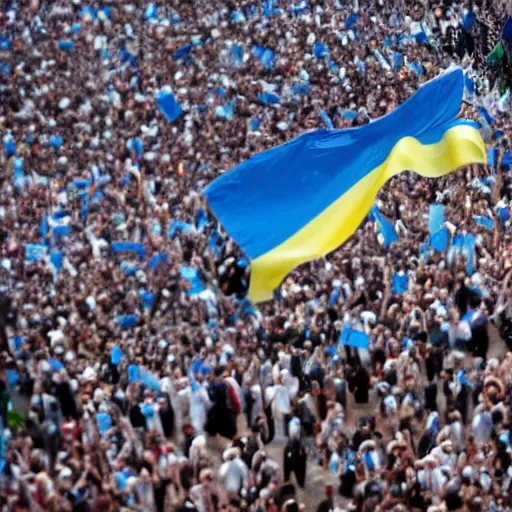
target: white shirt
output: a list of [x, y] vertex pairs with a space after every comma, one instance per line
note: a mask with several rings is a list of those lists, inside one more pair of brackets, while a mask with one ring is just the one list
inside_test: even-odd
[[224, 483], [225, 488], [228, 492], [237, 493], [239, 492], [247, 477], [248, 473], [248, 468], [244, 462], [240, 458], [236, 458], [223, 463], [219, 470], [219, 477]]

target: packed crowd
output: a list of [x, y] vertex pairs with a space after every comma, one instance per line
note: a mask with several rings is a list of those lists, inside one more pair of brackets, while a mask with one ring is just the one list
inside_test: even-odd
[[[512, 251], [509, 207], [512, 195], [509, 100], [511, 46], [499, 36], [512, 7], [501, 1], [316, 0], [168, 1], [3, 0], [0, 21], [0, 389], [0, 505], [4, 511], [291, 511], [303, 509], [295, 489], [306, 486], [312, 465], [340, 481], [309, 508], [321, 511], [504, 510], [512, 505], [511, 411], [512, 355], [488, 356], [494, 343], [512, 343]], [[407, 172], [389, 182], [378, 197], [374, 212], [345, 245], [328, 257], [297, 269], [285, 280], [272, 302], [256, 306], [243, 299], [250, 279], [250, 264], [210, 215], [200, 193], [210, 181], [252, 155], [312, 129], [357, 127], [393, 110], [425, 82], [455, 64], [468, 70], [466, 116], [478, 121], [489, 148], [489, 166], [473, 166], [432, 182]], [[159, 94], [171, 91], [180, 111], [172, 120], [158, 108]]]

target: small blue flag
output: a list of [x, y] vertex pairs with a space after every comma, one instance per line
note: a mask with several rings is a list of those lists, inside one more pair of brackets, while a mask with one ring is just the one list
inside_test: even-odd
[[469, 233], [465, 235], [461, 234], [457, 234], [454, 238], [452, 243], [452, 247], [459, 250], [461, 255], [466, 259], [466, 272], [469, 277], [473, 274], [474, 265], [474, 261], [475, 253], [474, 255], [475, 243], [475, 236]]
[[292, 5], [290, 8], [290, 13], [293, 14], [299, 14], [307, 10], [307, 2], [306, 0], [302, 0], [296, 5]]
[[137, 157], [141, 157], [143, 153], [143, 144], [142, 140], [138, 137], [134, 138], [127, 141], [127, 148], [131, 151], [135, 153]]
[[486, 229], [493, 230], [494, 224], [493, 220], [490, 218], [482, 216], [476, 215], [472, 217], [476, 223], [486, 228]]
[[153, 3], [149, 3], [145, 11], [144, 16], [145, 19], [148, 20], [155, 18], [157, 15], [157, 8]]
[[60, 272], [61, 269], [63, 264], [63, 255], [61, 250], [55, 249], [50, 254], [50, 262], [54, 267], [57, 272]]
[[244, 48], [236, 44], [233, 44], [231, 52], [231, 66], [234, 67], [238, 67], [242, 65], [243, 63], [244, 53]]
[[246, 22], [246, 18], [243, 12], [239, 11], [233, 11], [231, 15], [231, 22], [234, 23], [244, 23]]
[[274, 61], [275, 57], [274, 53], [271, 49], [257, 45], [252, 46], [252, 54], [261, 61], [261, 62], [267, 69], [272, 70], [274, 66]]
[[347, 30], [354, 24], [358, 21], [359, 17], [357, 14], [355, 14], [351, 16], [346, 20], [345, 21], [345, 27]]
[[4, 149], [6, 154], [7, 159], [8, 158], [15, 154], [17, 150], [16, 145], [13, 140], [8, 140], [3, 142]]
[[194, 45], [190, 44], [181, 47], [176, 50], [173, 54], [173, 58], [176, 60], [182, 60], [186, 66], [187, 65], [192, 61], [190, 54], [192, 49], [193, 49]]
[[199, 231], [200, 230], [205, 226], [208, 224], [208, 218], [203, 208], [201, 207], [198, 212], [197, 214], [196, 223], [196, 227]]
[[117, 365], [120, 363], [123, 356], [124, 355], [121, 349], [118, 345], [114, 345], [111, 350], [110, 356], [111, 362], [113, 365]]
[[51, 146], [55, 149], [59, 149], [61, 146], [63, 142], [63, 138], [61, 136], [57, 135], [51, 135], [49, 139], [49, 142]]
[[269, 92], [264, 92], [264, 93], [258, 96], [258, 100], [263, 103], [269, 105], [274, 105], [279, 103], [281, 98], [277, 95]]
[[69, 226], [65, 225], [58, 225], [60, 226], [55, 226], [52, 230], [52, 234], [55, 239], [59, 239], [65, 236], [69, 236], [71, 234], [71, 230]]
[[2, 36], [0, 36], [0, 49], [1, 51], [5, 51], [9, 50], [9, 40], [6, 38]]
[[119, 253], [124, 252], [135, 252], [141, 261], [145, 256], [145, 250], [142, 244], [138, 243], [130, 242], [112, 242], [111, 249], [112, 247], [113, 252]]
[[310, 88], [310, 87], [309, 83], [305, 82], [300, 82], [292, 85], [292, 92], [294, 95], [303, 96], [309, 94]]
[[512, 152], [509, 151], [505, 153], [502, 162], [502, 166], [510, 168], [512, 165]]
[[467, 32], [471, 32], [472, 27], [477, 18], [475, 14], [470, 10], [468, 10], [468, 12], [464, 15], [462, 25], [465, 31]]
[[112, 8], [108, 6], [104, 6], [100, 8], [99, 7], [98, 13], [99, 17], [103, 17], [108, 20], [109, 19], [110, 19], [112, 12]]
[[269, 17], [275, 14], [279, 14], [281, 11], [279, 8], [274, 6], [274, 0], [265, 0], [263, 3], [263, 15]]
[[407, 65], [410, 70], [419, 78], [422, 76], [423, 72], [423, 68], [420, 61], [415, 61], [417, 62], [407, 62]]
[[401, 295], [407, 291], [408, 287], [408, 276], [404, 271], [393, 274], [392, 283], [392, 293]]
[[46, 245], [30, 244], [25, 244], [25, 260], [29, 262], [37, 262], [41, 260], [45, 257], [46, 253]]
[[183, 233], [194, 231], [195, 228], [193, 224], [188, 223], [181, 221], [173, 221], [170, 226], [169, 229], [168, 236], [173, 236], [180, 230], [182, 234]]
[[345, 323], [340, 334], [340, 341], [342, 344], [346, 344], [352, 330], [349, 324]]
[[318, 113], [325, 125], [327, 129], [334, 129], [334, 126], [332, 121], [328, 114], [323, 110], [321, 109], [319, 109]]
[[222, 106], [217, 106], [215, 110], [215, 113], [217, 117], [225, 118], [226, 120], [230, 120], [233, 118], [236, 104], [236, 97], [234, 97], [228, 102]]
[[180, 270], [181, 277], [186, 280], [190, 283], [190, 288], [187, 294], [191, 296], [201, 293], [205, 289], [202, 281], [199, 275], [199, 270], [193, 267], [182, 266]]
[[341, 292], [340, 288], [335, 288], [332, 292], [329, 299], [329, 306], [332, 307], [336, 302]]
[[140, 379], [140, 370], [138, 365], [133, 363], [128, 366], [127, 370], [128, 376], [128, 380], [130, 383], [139, 381]]
[[388, 247], [394, 242], [398, 240], [399, 238], [391, 221], [390, 221], [384, 216], [382, 214], [374, 204], [370, 212], [370, 217], [375, 221], [379, 228], [379, 230], [382, 235], [384, 240], [383, 243], [384, 247]]
[[346, 120], [352, 120], [356, 119], [357, 115], [357, 111], [355, 110], [349, 110], [345, 109], [340, 112], [341, 116]]
[[128, 277], [136, 274], [138, 267], [134, 264], [130, 262], [123, 261], [120, 265], [120, 269], [122, 270], [126, 277]]
[[69, 53], [72, 52], [73, 48], [73, 41], [59, 41], [58, 44], [58, 46], [60, 49]]
[[274, 65], [274, 60], [275, 56], [273, 51], [267, 48], [266, 48], [263, 53], [260, 59], [262, 63], [266, 68], [270, 70], [273, 69]]
[[157, 103], [158, 107], [162, 113], [171, 124], [182, 114], [182, 110], [180, 106], [176, 100], [172, 92], [163, 92], [158, 96]]
[[442, 252], [446, 251], [448, 245], [449, 235], [447, 228], [443, 225], [445, 224], [444, 211], [445, 207], [440, 204], [432, 204], [429, 208], [429, 221], [428, 223], [430, 236], [429, 241], [430, 246], [437, 252]]
[[[160, 392], [160, 385], [158, 377], [155, 375], [146, 371], [144, 371], [141, 376], [141, 382], [143, 386], [156, 392]], [[152, 406], [150, 406], [152, 410], [149, 416], [151, 416], [154, 410]], [[145, 415], [149, 412], [147, 409], [145, 414], [143, 410], [143, 413]]]
[[156, 253], [151, 259], [148, 264], [148, 268], [150, 269], [154, 269], [161, 265], [162, 264], [168, 264], [168, 259], [166, 255], [160, 253]]
[[136, 314], [131, 314], [129, 315], [119, 315], [118, 319], [120, 328], [123, 329], [128, 329], [132, 328], [136, 326], [138, 321], [138, 318]]
[[494, 117], [492, 117], [484, 107], [479, 107], [478, 111], [483, 118], [484, 118], [487, 123], [492, 124], [494, 121]]
[[393, 55], [393, 70], [394, 72], [398, 72], [402, 68], [403, 62], [403, 56], [402, 54], [398, 52], [394, 52]]
[[325, 45], [319, 42], [316, 42], [313, 48], [313, 53], [316, 58], [319, 59], [329, 56], [329, 51]]
[[112, 424], [112, 420], [110, 416], [107, 412], [98, 412], [96, 415], [96, 419], [98, 427], [101, 437], [104, 437], [105, 434], [108, 429], [111, 428]]
[[146, 311], [151, 310], [152, 307], [155, 299], [155, 295], [143, 289], [138, 292], [142, 301], [143, 309]]
[[15, 386], [18, 383], [19, 379], [19, 375], [17, 371], [13, 369], [7, 369], [6, 372], [8, 384], [11, 386]]
[[369, 336], [364, 332], [351, 329], [347, 324], [343, 330], [341, 335], [340, 340], [344, 346], [351, 346], [357, 348], [369, 348]]
[[96, 12], [91, 6], [87, 6], [83, 8], [82, 8], [80, 12], [80, 14], [82, 17], [89, 16], [93, 22], [96, 18]]

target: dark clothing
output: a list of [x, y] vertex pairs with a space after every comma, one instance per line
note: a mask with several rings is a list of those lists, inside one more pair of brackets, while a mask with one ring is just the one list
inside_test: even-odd
[[425, 358], [425, 363], [427, 378], [430, 382], [434, 380], [436, 371], [435, 370], [435, 362], [432, 353]]
[[340, 486], [339, 491], [342, 496], [346, 498], [353, 498], [353, 493], [354, 487], [356, 483], [356, 477], [355, 472], [351, 471], [346, 471], [341, 477], [341, 482]]
[[304, 400], [300, 400], [297, 405], [296, 410], [296, 416], [300, 419], [302, 427], [304, 431], [304, 436], [312, 436], [314, 432], [315, 417], [313, 415], [308, 405]]
[[489, 345], [488, 322], [487, 316], [481, 314], [471, 325], [472, 340], [472, 344], [473, 352], [475, 357], [479, 357], [485, 360], [486, 358]]
[[194, 468], [190, 463], [186, 463], [180, 470], [180, 481], [183, 489], [187, 491], [190, 490], [194, 483]]
[[410, 506], [416, 509], [422, 510], [426, 510], [425, 500], [422, 494], [421, 485], [417, 481], [409, 491], [408, 502]]
[[77, 407], [75, 399], [68, 382], [63, 382], [56, 385], [56, 396], [59, 401], [62, 414], [63, 418], [78, 418], [78, 414]]
[[455, 408], [461, 413], [462, 421], [464, 425], [467, 423], [467, 418], [468, 406], [467, 408], [469, 392], [467, 385], [463, 385], [461, 389], [457, 395], [455, 401]]
[[228, 392], [226, 384], [222, 382], [218, 382], [209, 389], [209, 395], [213, 405], [208, 412], [207, 422], [205, 428], [209, 435], [214, 436], [219, 433], [224, 438], [232, 439], [236, 434], [236, 413], [228, 407]]
[[146, 428], [146, 420], [144, 416], [141, 411], [140, 407], [137, 403], [136, 405], [130, 407], [129, 415], [131, 424], [133, 428]]
[[335, 381], [335, 398], [336, 402], [342, 405], [345, 410], [346, 410], [347, 401], [346, 396], [346, 385], [345, 380], [340, 379], [339, 381]]
[[437, 411], [437, 401], [436, 403], [437, 395], [437, 384], [433, 382], [425, 387], [425, 409], [431, 411]]
[[242, 458], [249, 468], [252, 466], [252, 461], [254, 456], [259, 449], [259, 445], [257, 439], [254, 435], [248, 438], [248, 439], [242, 454]]
[[334, 510], [334, 506], [332, 498], [326, 498], [319, 504], [316, 510], [316, 512], [329, 512], [333, 510]]
[[468, 306], [469, 302], [470, 292], [469, 288], [462, 284], [455, 294], [455, 303], [459, 311], [461, 317], [465, 315], [468, 310]]
[[299, 439], [294, 439], [289, 441], [284, 451], [284, 477], [285, 481], [289, 481], [292, 473], [294, 473], [298, 484], [302, 489], [305, 485], [307, 454]]
[[365, 441], [371, 439], [371, 432], [367, 432], [363, 433], [361, 430], [357, 430], [354, 434], [352, 438], [352, 445], [353, 449], [357, 451], [358, 450], [360, 445]]
[[161, 422], [164, 433], [167, 438], [172, 437], [174, 432], [174, 411], [168, 400], [167, 408], [163, 410], [160, 408], [159, 413]]
[[367, 370], [363, 366], [359, 366], [353, 378], [354, 399], [356, 403], [368, 403], [369, 399], [369, 384], [370, 386], [369, 376]]
[[265, 415], [267, 420], [268, 432], [268, 436], [262, 440], [264, 444], [268, 444], [271, 443], [274, 438], [275, 434], [275, 421], [272, 412], [272, 408], [273, 407], [269, 406], [265, 409]]
[[290, 365], [290, 369], [292, 376], [297, 378], [300, 380], [303, 378], [302, 363], [300, 356], [293, 355], [291, 356]]
[[423, 435], [420, 439], [418, 445], [418, 457], [421, 458], [425, 457], [430, 451], [433, 446], [432, 440], [430, 432], [427, 432], [423, 434]]
[[317, 398], [317, 404], [319, 416], [322, 421], [326, 420], [327, 414], [327, 399], [324, 393], [320, 392], [316, 398]]

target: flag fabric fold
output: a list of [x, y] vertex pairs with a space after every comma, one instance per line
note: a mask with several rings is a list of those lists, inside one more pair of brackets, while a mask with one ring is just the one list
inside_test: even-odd
[[211, 211], [224, 228], [251, 260], [249, 299], [254, 302], [268, 301], [286, 275], [296, 266], [325, 255], [338, 247], [352, 235], [369, 211], [379, 190], [389, 179], [405, 170], [411, 170], [426, 178], [440, 177], [468, 164], [486, 162], [486, 148], [478, 129], [472, 122], [457, 118], [461, 107], [464, 88], [463, 70], [457, 68], [425, 84], [408, 100], [388, 115], [360, 127], [343, 130], [319, 130], [303, 134], [287, 143], [254, 156], [212, 182], [204, 191]]

